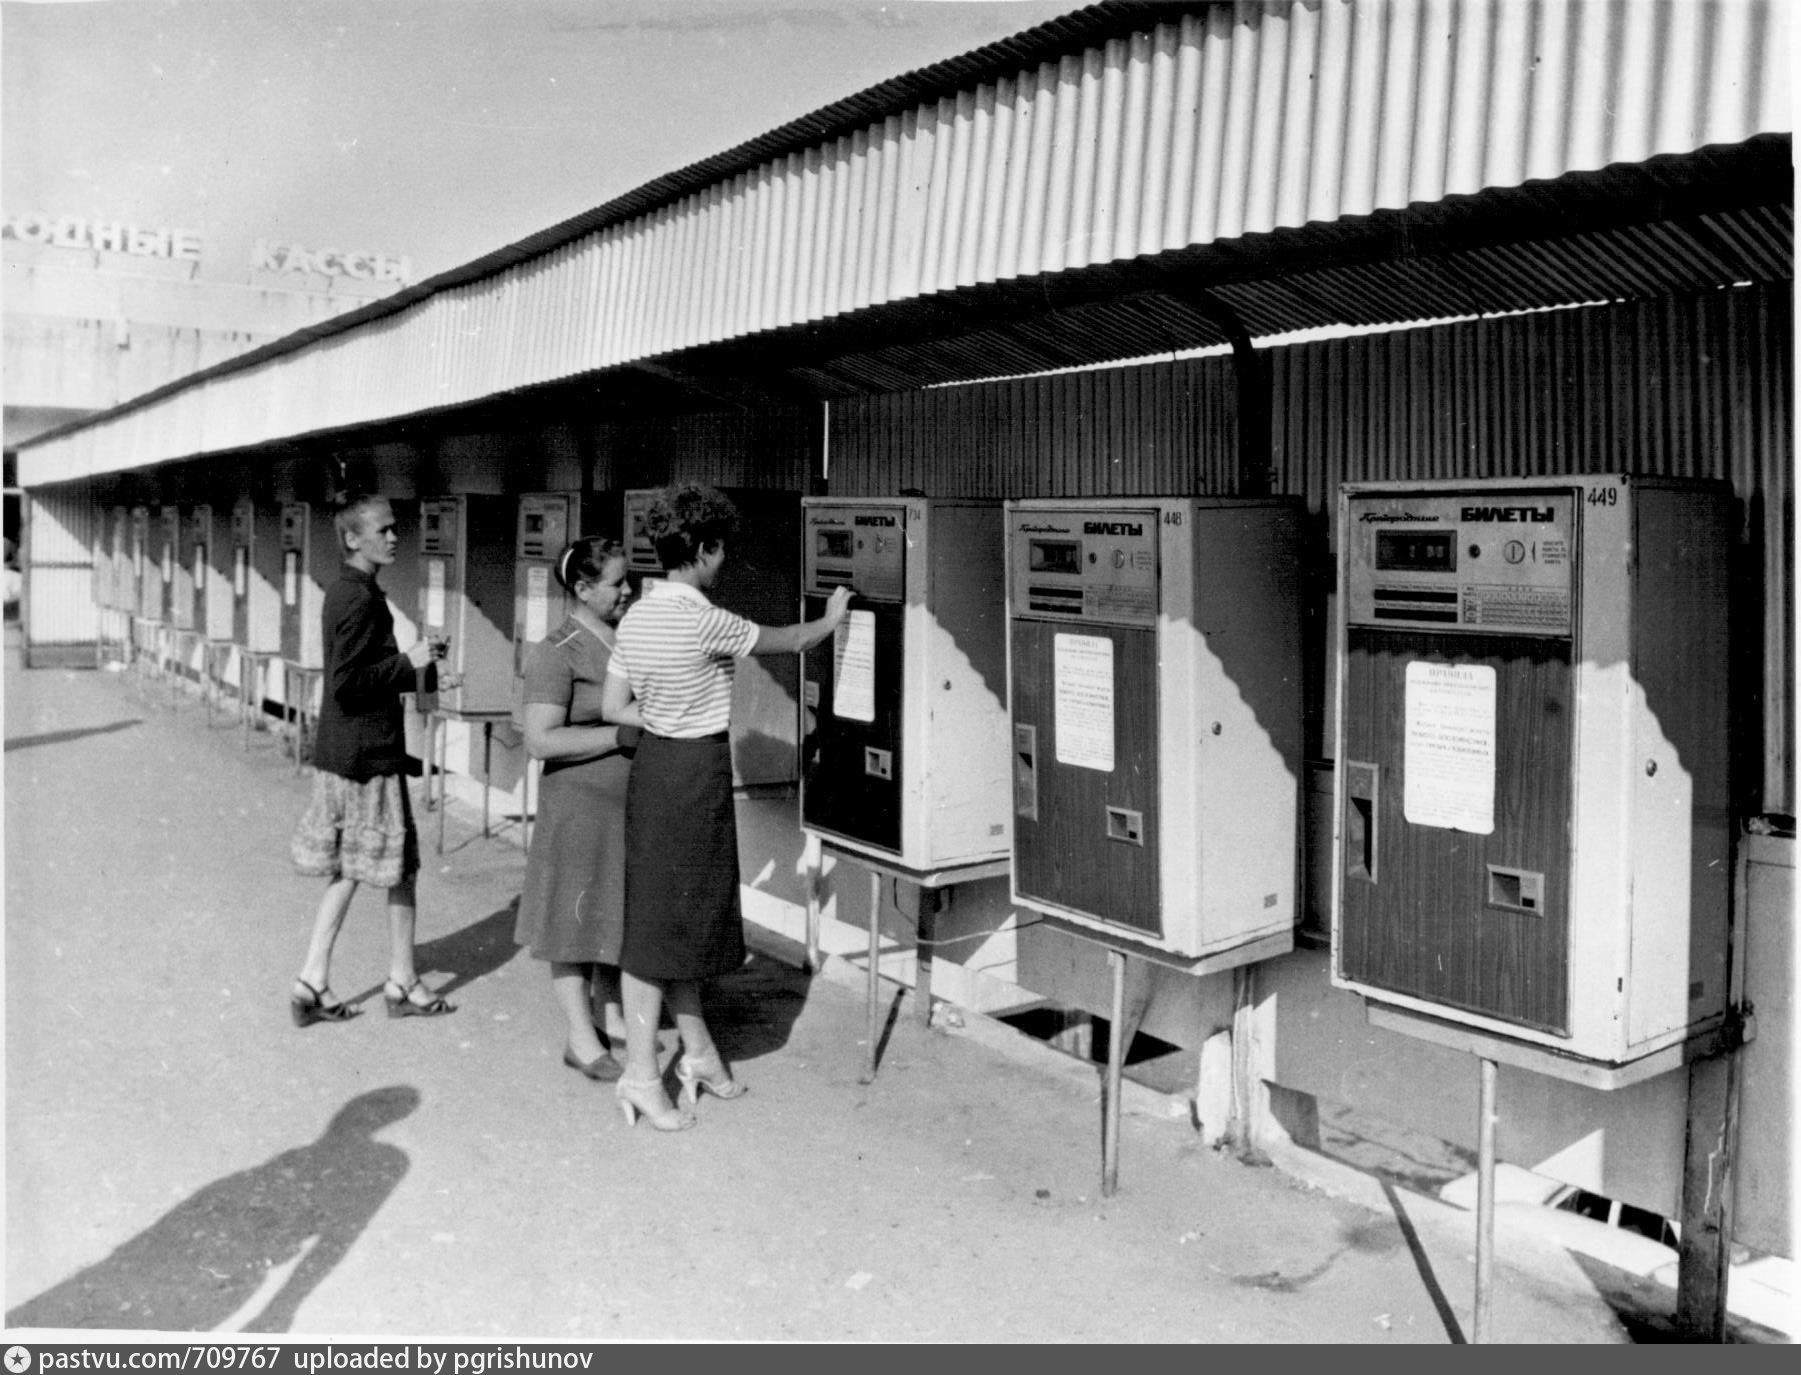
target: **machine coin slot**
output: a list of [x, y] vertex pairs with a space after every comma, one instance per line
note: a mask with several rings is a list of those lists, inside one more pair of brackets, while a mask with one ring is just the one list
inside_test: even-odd
[[891, 751], [867, 746], [864, 751], [864, 770], [866, 774], [887, 781], [892, 781], [893, 760]]
[[1346, 849], [1349, 859], [1348, 874], [1374, 882], [1377, 878], [1377, 824], [1379, 793], [1379, 770], [1374, 764], [1346, 761], [1347, 826]]
[[1107, 839], [1143, 847], [1145, 842], [1142, 811], [1110, 806], [1106, 808]]
[[1504, 867], [1491, 864], [1486, 866], [1488, 877], [1488, 905], [1496, 907], [1538, 914], [1543, 910], [1544, 877], [1541, 873]]
[[1035, 726], [1027, 724], [1014, 724], [1014, 751], [1015, 811], [1017, 815], [1033, 820], [1039, 818], [1037, 779], [1037, 732]]

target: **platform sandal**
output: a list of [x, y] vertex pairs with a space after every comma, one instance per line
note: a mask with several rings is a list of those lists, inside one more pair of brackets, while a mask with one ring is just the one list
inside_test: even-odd
[[328, 1004], [324, 1000], [330, 991], [328, 985], [316, 988], [302, 978], [296, 977], [297, 990], [290, 995], [290, 1010], [295, 1026], [303, 1028], [318, 1022], [345, 1022], [357, 1015], [358, 1011], [336, 1000]]
[[422, 980], [415, 978], [410, 984], [403, 988], [398, 981], [391, 978], [384, 982], [383, 994], [387, 1007], [387, 1013], [390, 1018], [411, 1017], [430, 1017], [444, 1015], [454, 1011], [454, 1005], [425, 989], [429, 999], [423, 1002], [416, 1000], [412, 994], [424, 988]]

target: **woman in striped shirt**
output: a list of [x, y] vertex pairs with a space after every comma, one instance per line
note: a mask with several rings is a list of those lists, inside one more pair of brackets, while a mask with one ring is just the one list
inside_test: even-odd
[[[667, 576], [651, 583], [620, 623], [601, 698], [606, 720], [644, 728], [626, 794], [625, 926], [620, 961], [628, 1060], [615, 1090], [628, 1125], [642, 1112], [658, 1130], [679, 1130], [695, 1123], [691, 1110], [703, 1089], [723, 1099], [745, 1092], [723, 1062], [702, 1014], [700, 979], [738, 969], [744, 958], [729, 728], [734, 661], [750, 654], [801, 653], [832, 634], [848, 609], [850, 589], [837, 589], [820, 620], [779, 627], [761, 626], [711, 603], [705, 592], [719, 579], [738, 517], [730, 500], [710, 488], [689, 485], [661, 492], [647, 512], [646, 526]], [[665, 1001], [680, 1033], [683, 1053], [676, 1069], [683, 1108], [672, 1107], [664, 1089], [657, 1053], [657, 1030]]]

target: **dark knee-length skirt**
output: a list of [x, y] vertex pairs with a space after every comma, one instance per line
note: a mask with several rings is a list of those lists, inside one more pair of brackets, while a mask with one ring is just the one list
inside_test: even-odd
[[625, 806], [625, 925], [620, 956], [620, 968], [638, 977], [661, 980], [697, 979], [730, 972], [745, 961], [730, 747], [726, 734], [691, 741], [644, 733], [630, 777]]

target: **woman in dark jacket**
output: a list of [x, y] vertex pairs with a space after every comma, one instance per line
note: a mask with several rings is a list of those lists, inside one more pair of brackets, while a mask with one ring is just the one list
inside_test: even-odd
[[329, 880], [318, 907], [307, 957], [289, 1001], [296, 1026], [349, 1019], [355, 1012], [330, 993], [328, 978], [332, 950], [359, 882], [387, 888], [391, 958], [383, 993], [390, 1017], [442, 1015], [454, 1008], [422, 985], [415, 968], [415, 878], [421, 861], [410, 801], [401, 696], [457, 686], [456, 675], [436, 671], [446, 645], [421, 639], [402, 655], [395, 640], [392, 616], [375, 576], [394, 561], [398, 544], [391, 504], [376, 494], [347, 498], [336, 515], [336, 527], [347, 555], [339, 580], [327, 590], [323, 606], [324, 688], [314, 746], [313, 797], [291, 841], [292, 860], [299, 872]]

